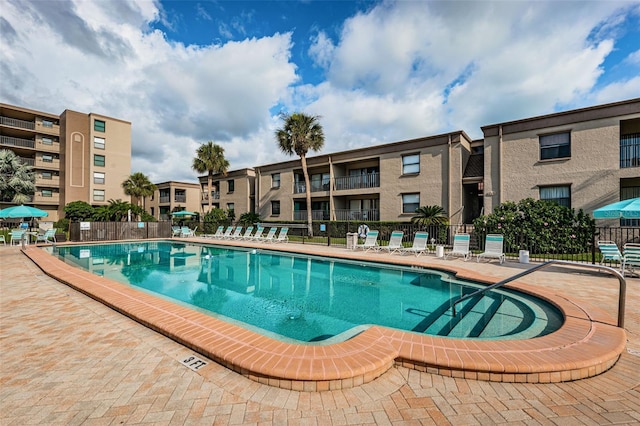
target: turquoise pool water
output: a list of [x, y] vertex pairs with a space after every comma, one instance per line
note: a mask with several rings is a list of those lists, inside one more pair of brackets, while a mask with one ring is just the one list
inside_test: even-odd
[[546, 334], [557, 329], [563, 322], [561, 313], [546, 302], [516, 292], [498, 291], [487, 292], [486, 296], [458, 305], [461, 314], [454, 318], [450, 308], [452, 301], [481, 287], [478, 283], [459, 280], [446, 273], [433, 270], [399, 267], [377, 263], [354, 262], [270, 251], [166, 241], [51, 247], [46, 249], [67, 263], [173, 301], [283, 340], [291, 339], [306, 342], [329, 342], [349, 338], [373, 324], [415, 332], [459, 338], [504, 339], [524, 339]]

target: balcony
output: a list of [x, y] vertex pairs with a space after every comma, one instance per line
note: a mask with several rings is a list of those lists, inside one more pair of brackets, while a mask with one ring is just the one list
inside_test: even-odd
[[59, 204], [60, 198], [59, 193], [53, 193], [52, 196], [44, 196], [37, 194], [33, 197], [33, 202], [39, 204]]
[[21, 157], [19, 157], [19, 160], [24, 164], [30, 166], [34, 166], [35, 164], [35, 159], [31, 158]]
[[360, 189], [373, 188], [380, 187], [380, 173], [370, 173], [368, 174], [364, 174], [352, 176], [338, 177], [334, 178], [334, 186], [335, 190], [347, 190]]
[[[208, 194], [205, 192], [203, 192], [202, 194], [201, 192], [202, 204], [204, 204], [208, 203], [209, 197], [208, 199]], [[215, 200], [219, 200], [220, 198], [220, 192], [218, 191], [212, 191], [212, 199]]]
[[379, 210], [377, 209], [353, 210], [347, 209], [336, 209], [336, 220], [343, 221], [379, 221]]
[[[330, 215], [329, 211], [319, 210], [312, 210], [312, 220], [330, 220]], [[307, 221], [307, 210], [302, 210], [300, 211], [294, 211], [293, 220], [302, 221]]]
[[0, 145], [5, 146], [9, 146], [23, 148], [28, 148], [35, 149], [35, 141], [27, 139], [18, 138], [6, 136], [0, 136]]
[[175, 195], [174, 200], [174, 202], [179, 202], [186, 203], [186, 195]]
[[41, 187], [51, 187], [58, 188], [60, 184], [60, 180], [59, 176], [53, 176], [52, 178], [46, 179], [48, 178], [37, 177], [35, 181], [36, 186]]
[[170, 203], [170, 195], [165, 195], [167, 196], [161, 195], [159, 198], [159, 203]]
[[[311, 192], [318, 192], [329, 191], [331, 185], [327, 182], [324, 183], [320, 182], [311, 182]], [[306, 193], [306, 186], [304, 182], [295, 182], [294, 185], [294, 194]]]
[[31, 121], [27, 121], [1, 116], [0, 119], [0, 124], [8, 126], [14, 127], [31, 130], [35, 130], [35, 123]]

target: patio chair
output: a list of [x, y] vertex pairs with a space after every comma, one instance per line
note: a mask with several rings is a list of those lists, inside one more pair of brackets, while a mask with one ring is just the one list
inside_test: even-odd
[[6, 245], [6, 241], [5, 236], [4, 234], [0, 234], [0, 241], [4, 244], [2, 245]]
[[223, 234], [219, 237], [217, 237], [221, 239], [225, 239], [229, 238], [232, 233], [234, 229], [234, 227], [232, 226], [228, 226], [225, 230]]
[[222, 226], [219, 226], [214, 234], [206, 235], [207, 238], [221, 238], [224, 232], [224, 226], [220, 225]]
[[186, 226], [184, 226], [181, 228], [181, 232], [180, 236], [185, 237], [194, 237], [197, 229], [197, 225], [192, 231], [189, 227]]
[[26, 231], [19, 229], [21, 230], [11, 230], [11, 234], [10, 245], [20, 245], [23, 235]]
[[242, 226], [237, 226], [234, 231], [233, 233], [226, 237], [226, 239], [238, 239], [242, 237]]
[[428, 243], [428, 236], [429, 236], [428, 232], [416, 232], [413, 241], [413, 243], [411, 247], [404, 248], [399, 251], [402, 253], [411, 253], [416, 255], [416, 257], [423, 253], [428, 253], [427, 245]]
[[391, 234], [388, 245], [380, 246], [380, 251], [386, 251], [390, 254], [403, 249], [402, 240], [404, 235], [404, 231], [393, 231]]
[[177, 226], [172, 226], [172, 237], [178, 237], [180, 236], [182, 231], [181, 227]]
[[505, 255], [503, 251], [504, 237], [502, 234], [488, 234], [485, 239], [485, 251], [477, 255], [477, 262], [480, 262], [481, 258], [498, 258], [501, 265], [505, 259]]
[[262, 235], [264, 231], [264, 227], [259, 225], [258, 226], [254, 235], [251, 235], [245, 239], [249, 240], [258, 241], [262, 239], [263, 238]]
[[466, 262], [470, 257], [469, 245], [470, 243], [470, 235], [466, 233], [460, 233], [455, 235], [454, 234], [453, 246], [452, 250], [447, 252], [444, 257], [445, 259], [450, 256], [461, 256]]
[[632, 243], [626, 243], [623, 248], [622, 272], [623, 277], [627, 271], [632, 274], [637, 275], [636, 269], [640, 269], [640, 244]]
[[37, 234], [36, 237], [36, 245], [38, 242], [51, 243], [56, 243], [55, 232], [56, 234], [56, 229], [49, 229], [43, 234]]
[[272, 240], [271, 242], [276, 243], [284, 243], [288, 242], [288, 228], [286, 227], [282, 227], [277, 237]]
[[273, 240], [277, 231], [277, 227], [271, 227], [268, 233], [265, 237], [259, 237], [259, 241], [264, 242], [269, 242]]
[[603, 265], [605, 261], [618, 262], [622, 262], [623, 256], [618, 247], [616, 243], [612, 241], [598, 241], [597, 245], [602, 255], [601, 259], [600, 264]]
[[250, 238], [254, 228], [253, 226], [248, 226], [245, 230], [244, 234], [237, 239], [240, 239], [245, 240]]
[[356, 244], [354, 249], [361, 249], [365, 251], [373, 250], [377, 250], [379, 247], [377, 240], [378, 239], [379, 231], [375, 230], [370, 230], [367, 235], [363, 244]]

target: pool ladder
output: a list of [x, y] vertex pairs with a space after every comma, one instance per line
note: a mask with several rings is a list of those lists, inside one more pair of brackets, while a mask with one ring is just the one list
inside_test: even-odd
[[510, 282], [532, 273], [554, 265], [575, 267], [608, 272], [618, 278], [619, 284], [618, 317], [617, 327], [624, 328], [624, 322], [626, 298], [626, 281], [623, 275], [615, 269], [607, 266], [587, 264], [574, 262], [557, 260], [551, 260], [538, 265], [491, 285], [478, 290], [472, 293], [463, 296], [453, 302], [452, 306], [453, 316], [457, 315], [456, 305], [465, 300], [502, 286]]

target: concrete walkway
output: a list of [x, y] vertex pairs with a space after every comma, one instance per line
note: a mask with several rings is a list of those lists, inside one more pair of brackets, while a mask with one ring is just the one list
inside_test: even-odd
[[[629, 280], [626, 322], [629, 350], [611, 370], [594, 378], [555, 384], [515, 384], [456, 379], [395, 367], [373, 382], [350, 389], [321, 392], [300, 392], [276, 388], [254, 382], [212, 362], [194, 372], [181, 362], [196, 353], [164, 337], [46, 276], [17, 249], [0, 246], [0, 425], [48, 424], [326, 424], [562, 424], [639, 424], [640, 417], [640, 279]], [[585, 276], [583, 285], [568, 290], [574, 297], [595, 300], [605, 309], [616, 310], [617, 285], [607, 279]], [[484, 264], [482, 269], [495, 268], [494, 274], [513, 274], [515, 265], [498, 266]], [[563, 286], [562, 279], [554, 280], [545, 275], [538, 285]]]

